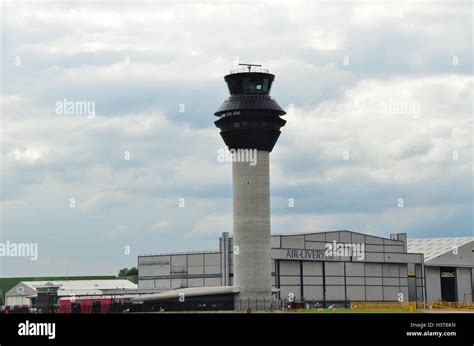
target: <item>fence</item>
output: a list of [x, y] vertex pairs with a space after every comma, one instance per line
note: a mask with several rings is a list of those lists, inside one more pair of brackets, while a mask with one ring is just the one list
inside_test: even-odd
[[349, 307], [353, 310], [384, 310], [407, 311], [414, 311], [417, 307], [416, 302], [382, 302], [376, 301], [372, 302], [364, 301], [352, 301]]
[[474, 311], [474, 303], [472, 302], [443, 302], [437, 301], [439, 302], [427, 302], [429, 303], [419, 302], [417, 304], [417, 308], [419, 309], [434, 310], [463, 310]]
[[435, 302], [374, 302], [360, 301], [358, 302], [351, 302], [351, 309], [356, 310], [393, 310], [404, 311], [427, 310], [474, 310], [474, 302], [443, 302], [439, 301]]
[[289, 310], [304, 309], [307, 307], [307, 303], [300, 301], [277, 300], [273, 299], [265, 299], [261, 300], [255, 299], [235, 299], [234, 302], [234, 311], [246, 312], [261, 311], [267, 312]]
[[[348, 305], [342, 304], [327, 304], [325, 305], [320, 302], [314, 302], [279, 300], [238, 299], [236, 300], [212, 299], [214, 300], [190, 302], [183, 304], [175, 301], [171, 302], [157, 302], [151, 305], [145, 304], [139, 304], [123, 303], [119, 301], [108, 303], [93, 303], [77, 302], [71, 303], [70, 309], [65, 309], [57, 304], [47, 307], [36, 305], [32, 308], [27, 306], [19, 306], [11, 307], [8, 312], [19, 313], [108, 313], [135, 312], [192, 312], [231, 311], [248, 313], [259, 312], [279, 312], [302, 311], [308, 309], [318, 309], [322, 311], [325, 308], [349, 309], [355, 312], [359, 311], [376, 312], [384, 310], [406, 312], [421, 310], [446, 311], [451, 310], [470, 311], [474, 311], [474, 302], [421, 302], [353, 301]], [[0, 310], [0, 313], [5, 312]]]

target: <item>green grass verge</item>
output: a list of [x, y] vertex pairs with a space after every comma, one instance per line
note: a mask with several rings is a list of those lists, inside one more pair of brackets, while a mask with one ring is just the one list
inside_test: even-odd
[[291, 312], [296, 313], [354, 313], [358, 313], [356, 314], [363, 313], [420, 313], [423, 311], [413, 311], [403, 310], [381, 309], [345, 309], [339, 308], [334, 311], [330, 309], [322, 309], [324, 310], [320, 311], [317, 309], [304, 309], [291, 311]]

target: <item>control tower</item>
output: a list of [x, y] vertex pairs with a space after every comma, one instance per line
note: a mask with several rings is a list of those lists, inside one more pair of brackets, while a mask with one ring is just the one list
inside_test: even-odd
[[232, 163], [233, 181], [233, 204], [234, 286], [240, 290], [235, 299], [237, 305], [249, 301], [253, 307], [258, 300], [259, 304], [268, 304], [271, 298], [271, 289], [270, 220], [270, 200], [269, 155], [273, 149], [280, 135], [280, 129], [287, 122], [280, 117], [287, 113], [269, 95], [275, 76], [257, 65], [251, 64], [238, 64], [244, 67], [234, 70], [224, 77], [228, 87], [230, 95], [213, 115], [220, 118], [215, 122], [227, 147], [233, 152], [251, 151], [255, 156], [255, 162], [248, 162], [234, 159]]

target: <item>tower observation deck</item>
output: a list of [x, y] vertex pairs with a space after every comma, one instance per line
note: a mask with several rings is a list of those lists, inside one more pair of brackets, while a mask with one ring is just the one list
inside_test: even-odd
[[221, 136], [228, 147], [234, 149], [255, 149], [271, 152], [280, 134], [280, 128], [284, 126], [286, 121], [280, 118], [285, 112], [274, 99], [269, 96], [275, 76], [257, 65], [244, 64], [248, 67], [234, 70], [224, 77], [228, 87], [230, 95], [214, 114], [220, 118], [214, 123], [221, 131]]
[[239, 292], [235, 297], [235, 302], [241, 309], [246, 302], [260, 302], [262, 307], [272, 299], [271, 292], [272, 279], [271, 274], [270, 236], [270, 199], [269, 154], [273, 149], [280, 135], [280, 130], [287, 122], [280, 117], [286, 112], [269, 95], [275, 76], [262, 69], [259, 65], [244, 64], [245, 67], [233, 71], [224, 77], [228, 87], [230, 95], [214, 114], [220, 118], [214, 124], [221, 130], [220, 134], [228, 148], [236, 150], [247, 149], [256, 151], [256, 164], [236, 160], [232, 161], [233, 187], [233, 193], [234, 285]]

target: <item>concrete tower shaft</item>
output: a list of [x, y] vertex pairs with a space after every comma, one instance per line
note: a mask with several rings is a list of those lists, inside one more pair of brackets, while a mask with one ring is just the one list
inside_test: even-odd
[[234, 286], [239, 287], [240, 292], [237, 298], [245, 301], [251, 298], [252, 302], [256, 299], [269, 301], [271, 297], [271, 265], [270, 242], [270, 191], [269, 168], [269, 152], [257, 150], [257, 163], [253, 166], [246, 162], [232, 162], [233, 180], [233, 218], [234, 240]]

